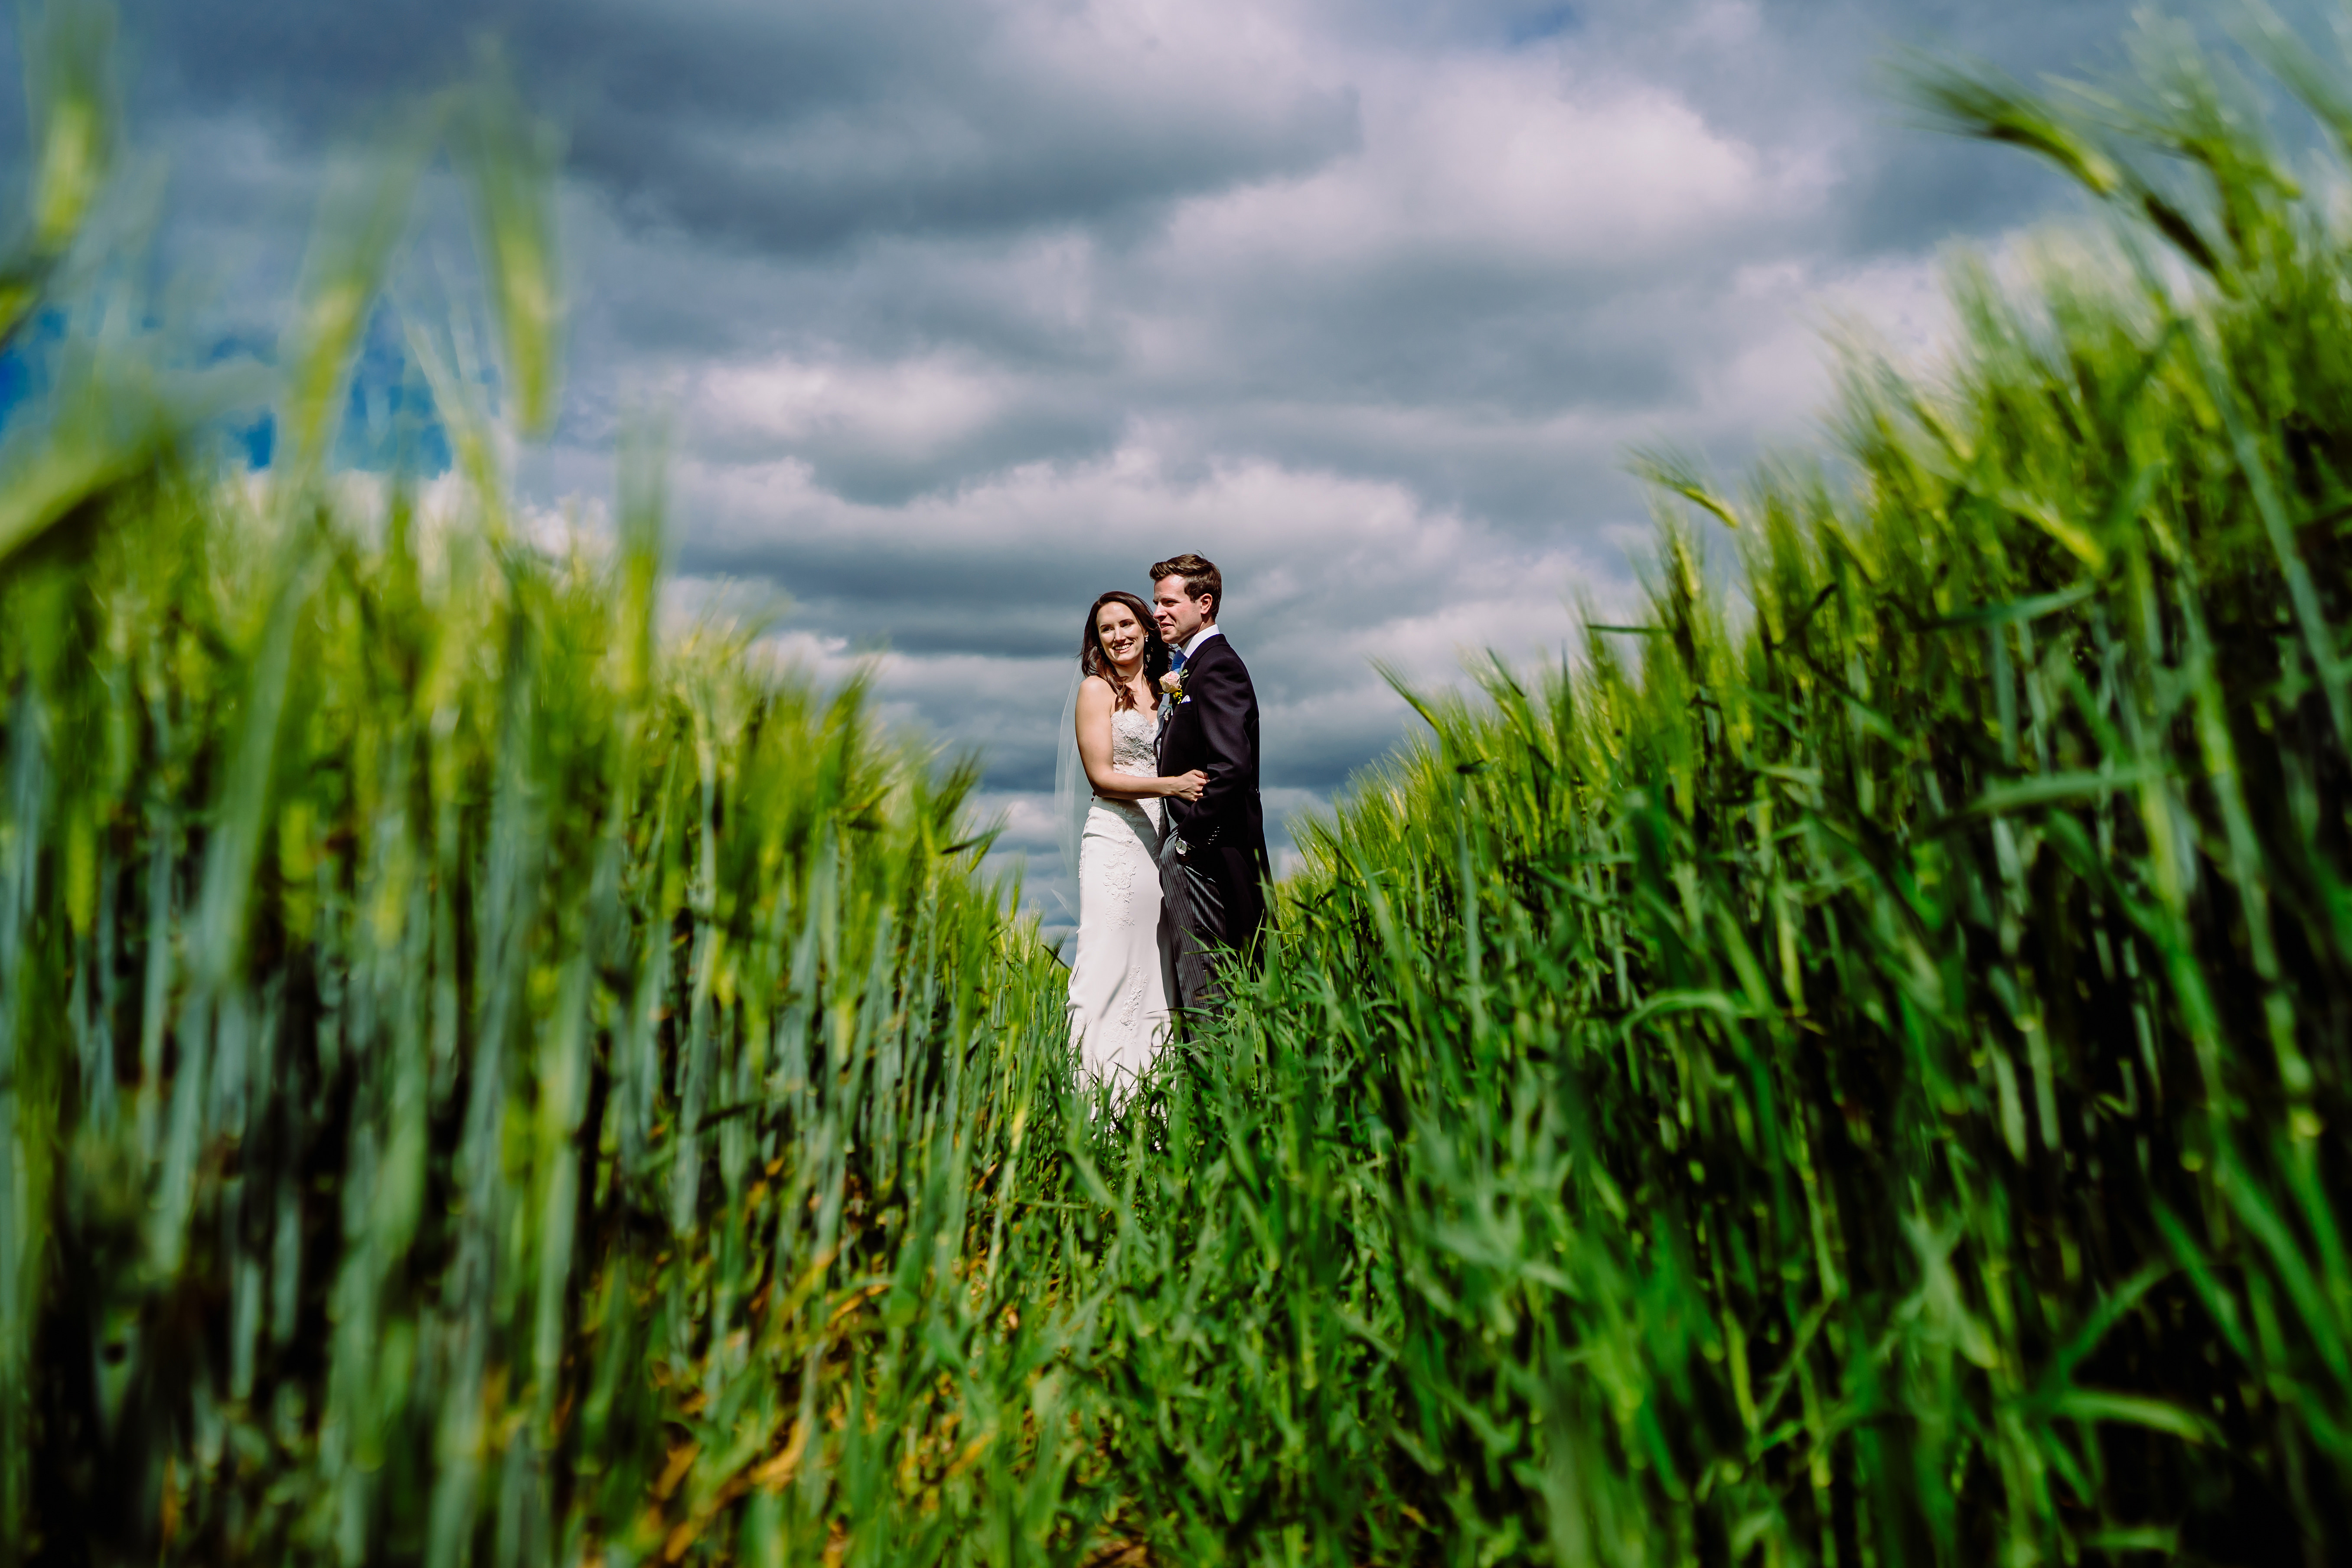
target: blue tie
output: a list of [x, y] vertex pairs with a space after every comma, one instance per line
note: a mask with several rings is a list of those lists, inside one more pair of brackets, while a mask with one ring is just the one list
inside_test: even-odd
[[1181, 648], [1173, 648], [1171, 654], [1171, 673], [1181, 672], [1186, 661], [1186, 656]]

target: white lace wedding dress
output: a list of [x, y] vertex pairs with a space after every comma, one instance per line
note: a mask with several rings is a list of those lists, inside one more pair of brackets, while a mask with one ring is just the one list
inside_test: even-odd
[[[1169, 1032], [1168, 994], [1158, 935], [1161, 903], [1158, 863], [1162, 801], [1113, 802], [1093, 797], [1078, 845], [1079, 926], [1069, 986], [1071, 1026], [1087, 1071], [1114, 1085], [1142, 1072]], [[1156, 716], [1147, 710], [1113, 711], [1111, 764], [1114, 772], [1156, 777]]]

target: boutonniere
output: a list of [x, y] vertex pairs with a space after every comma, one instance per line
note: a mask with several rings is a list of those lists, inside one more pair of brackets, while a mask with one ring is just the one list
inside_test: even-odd
[[1159, 683], [1160, 689], [1165, 696], [1180, 703], [1184, 700], [1185, 671], [1181, 669], [1171, 669], [1160, 677]]

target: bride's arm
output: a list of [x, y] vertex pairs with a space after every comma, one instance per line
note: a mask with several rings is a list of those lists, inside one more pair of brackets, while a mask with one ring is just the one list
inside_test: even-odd
[[1094, 794], [1108, 800], [1137, 801], [1160, 793], [1155, 790], [1138, 791], [1137, 785], [1150, 786], [1154, 781], [1116, 772], [1111, 768], [1113, 691], [1100, 678], [1089, 677], [1082, 684], [1076, 700], [1076, 736], [1080, 761]]
[[1173, 795], [1195, 795], [1206, 778], [1192, 773], [1157, 778], [1116, 771], [1111, 767], [1113, 691], [1103, 679], [1090, 677], [1081, 686], [1076, 701], [1076, 735], [1080, 760], [1094, 793], [1104, 799], [1134, 802]]

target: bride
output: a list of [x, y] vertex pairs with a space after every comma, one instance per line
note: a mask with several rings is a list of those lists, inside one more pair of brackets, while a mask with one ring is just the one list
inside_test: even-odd
[[[1076, 949], [1069, 984], [1070, 1023], [1086, 1069], [1096, 1078], [1114, 1084], [1146, 1068], [1169, 1028], [1168, 990], [1159, 939], [1160, 804], [1165, 797], [1196, 800], [1207, 779], [1201, 771], [1160, 778], [1157, 766], [1156, 684], [1170, 666], [1169, 654], [1145, 603], [1135, 595], [1115, 590], [1099, 595], [1087, 614], [1062, 772], [1066, 864], [1076, 864], [1080, 902]], [[1077, 775], [1090, 787], [1082, 819], [1076, 815]]]

